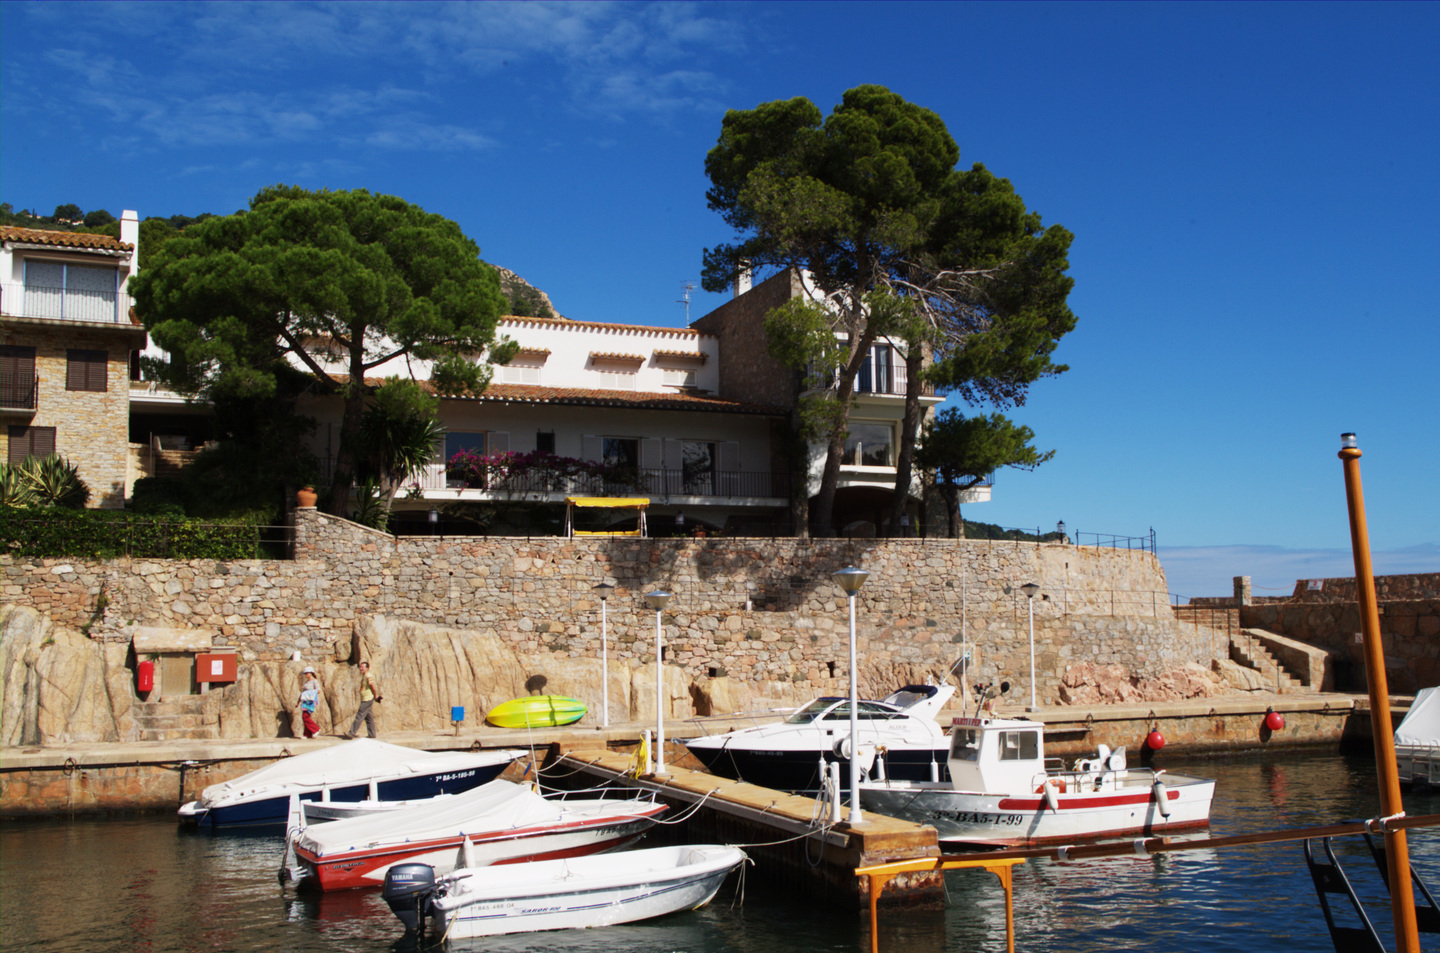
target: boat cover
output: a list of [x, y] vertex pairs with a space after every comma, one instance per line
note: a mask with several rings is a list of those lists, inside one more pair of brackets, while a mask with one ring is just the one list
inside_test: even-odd
[[[557, 822], [566, 812], [565, 802], [547, 800], [528, 786], [501, 780], [496, 780], [448, 798], [440, 804], [421, 804], [375, 815], [341, 819], [307, 827], [296, 840], [296, 845], [314, 853], [317, 857], [392, 844], [452, 837], [462, 833], [475, 835]], [[634, 805], [638, 802], [613, 800], [604, 803], [615, 805]], [[575, 804], [595, 807], [597, 800], [585, 800]]]
[[226, 799], [274, 788], [278, 795], [288, 789], [317, 789], [365, 782], [372, 778], [382, 780], [490, 765], [500, 760], [513, 760], [525, 752], [518, 750], [471, 752], [429, 752], [369, 739], [356, 739], [337, 745], [280, 760], [235, 779], [206, 787], [201, 794], [201, 804], [211, 805]]
[[1420, 691], [1416, 696], [1406, 715], [1394, 732], [1394, 743], [1398, 746], [1430, 746], [1440, 744], [1440, 687], [1432, 687]]

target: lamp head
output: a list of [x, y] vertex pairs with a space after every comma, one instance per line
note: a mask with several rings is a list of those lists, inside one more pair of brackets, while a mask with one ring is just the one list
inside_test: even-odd
[[855, 594], [869, 578], [869, 572], [853, 567], [846, 567], [832, 573], [832, 580], [848, 594]]
[[1063, 537], [1066, 533], [1066, 526], [1065, 521], [1061, 520], [1057, 522], [1057, 532]]
[[1356, 434], [1351, 432], [1341, 434], [1342, 445], [1342, 449], [1357, 449], [1357, 441]]
[[1027, 597], [1033, 600], [1034, 596], [1039, 593], [1041, 586], [1032, 582], [1024, 584], [1020, 588], [1022, 592], [1024, 592]]
[[669, 601], [673, 596], [673, 594], [662, 590], [655, 590], [645, 594], [644, 598], [648, 607], [658, 612], [664, 610]]
[[592, 587], [592, 590], [601, 601], [605, 601], [613, 591], [615, 586], [603, 582]]

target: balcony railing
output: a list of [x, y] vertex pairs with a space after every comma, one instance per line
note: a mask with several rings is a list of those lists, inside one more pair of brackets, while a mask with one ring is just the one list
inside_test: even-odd
[[789, 498], [789, 475], [782, 473], [713, 470], [699, 473], [677, 469], [637, 468], [603, 476], [590, 474], [560, 474], [539, 470], [513, 474], [498, 467], [488, 472], [482, 481], [468, 483], [447, 477], [444, 464], [432, 464], [407, 485], [423, 491], [477, 489], [508, 499], [535, 498], [540, 495], [645, 496], [660, 499], [675, 497]]
[[17, 317], [96, 323], [128, 323], [131, 297], [123, 292], [106, 292], [28, 285], [18, 282], [0, 282], [0, 313]]
[[28, 374], [0, 373], [0, 408], [7, 409], [33, 410], [37, 408], [38, 377]]

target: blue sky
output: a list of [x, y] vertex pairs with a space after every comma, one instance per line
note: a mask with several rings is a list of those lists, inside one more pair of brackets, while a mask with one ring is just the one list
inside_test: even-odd
[[[1071, 372], [1036, 385], [1027, 404], [1009, 413], [1057, 456], [1035, 473], [1001, 471], [992, 503], [965, 508], [968, 519], [1137, 537], [1154, 528], [1173, 594], [1227, 595], [1232, 575], [1251, 575], [1258, 593], [1291, 589], [1296, 578], [1353, 574], [1338, 442], [1341, 431], [1358, 432], [1376, 572], [1440, 571], [1440, 402], [1436, 385], [1440, 122], [1440, 4], [1072, 3], [104, 4], [0, 4], [0, 197], [19, 208], [137, 209], [142, 216], [235, 211], [266, 184], [390, 192], [457, 221], [491, 260], [543, 288], [567, 318], [681, 326], [686, 282], [698, 283], [702, 251], [732, 237], [705, 204], [703, 162], [726, 110], [805, 95], [827, 113], [849, 87], [875, 82], [939, 113], [970, 162], [1009, 178], [1033, 210], [1073, 231], [1071, 304], [1080, 321], [1056, 354]], [[692, 320], [725, 299], [692, 290]]]

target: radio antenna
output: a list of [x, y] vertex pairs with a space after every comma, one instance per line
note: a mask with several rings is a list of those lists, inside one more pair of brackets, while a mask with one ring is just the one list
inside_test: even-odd
[[696, 287], [695, 282], [686, 280], [683, 284], [683, 298], [675, 301], [684, 305], [685, 309], [685, 317], [686, 325], [689, 325], [691, 293]]

